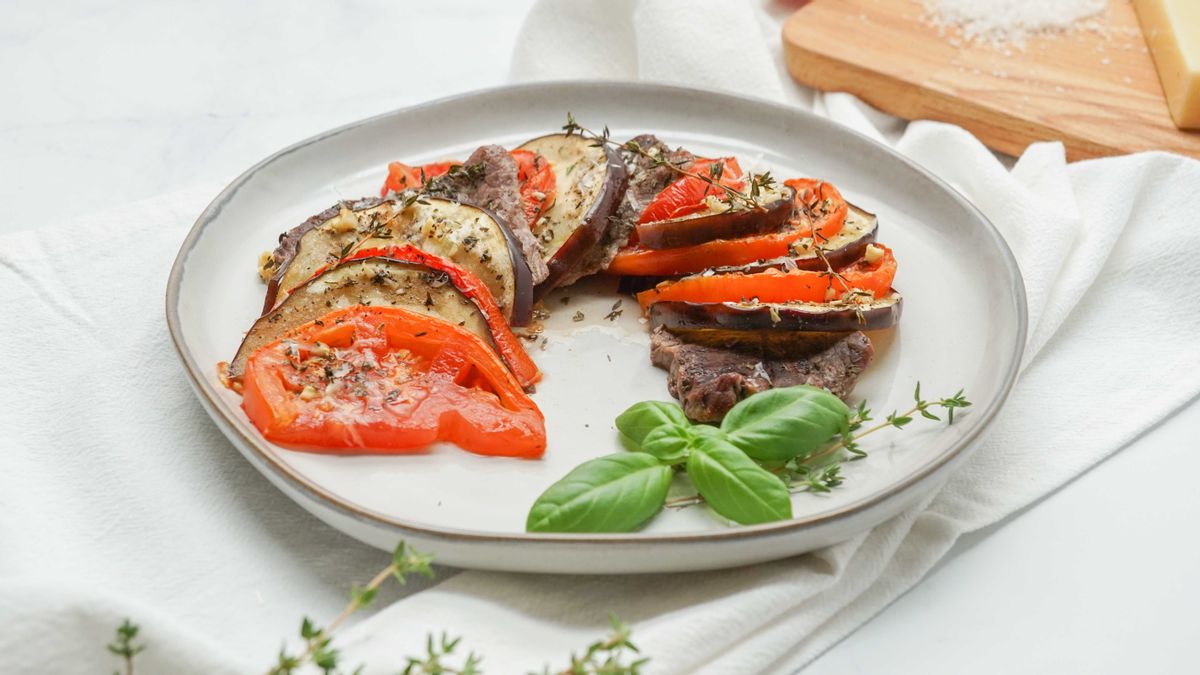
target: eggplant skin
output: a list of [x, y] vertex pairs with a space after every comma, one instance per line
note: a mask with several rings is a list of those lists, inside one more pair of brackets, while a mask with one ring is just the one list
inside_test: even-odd
[[272, 342], [291, 329], [317, 319], [336, 309], [354, 305], [397, 307], [442, 319], [459, 326], [481, 337], [490, 344], [492, 337], [486, 318], [471, 299], [459, 291], [444, 273], [422, 265], [384, 257], [369, 257], [348, 261], [327, 271], [296, 289], [279, 304], [258, 319], [247, 333], [230, 364], [229, 376], [235, 379], [241, 377], [247, 360], [254, 351]]
[[764, 358], [787, 359], [805, 358], [825, 350], [854, 333], [840, 332], [797, 331], [769, 329], [757, 330], [742, 330], [722, 328], [681, 328], [665, 329], [668, 333], [689, 344], [753, 354]]
[[307, 219], [299, 225], [281, 234], [277, 248], [272, 253], [268, 263], [274, 271], [267, 282], [267, 286], [262, 313], [264, 315], [276, 305], [287, 270], [298, 254], [303, 237], [315, 228], [336, 218], [344, 210], [348, 210], [356, 214], [377, 208], [385, 202], [382, 198], [368, 197], [357, 200], [342, 201]]
[[783, 227], [794, 211], [794, 189], [785, 186], [781, 191], [781, 196], [757, 209], [739, 208], [713, 213], [694, 214], [674, 219], [646, 223], [638, 227], [639, 245], [650, 249], [669, 249], [695, 245], [719, 239], [734, 239], [776, 231]]
[[903, 304], [901, 295], [893, 290], [890, 295], [859, 306], [836, 304], [806, 303], [697, 303], [678, 301], [656, 302], [649, 307], [649, 318], [652, 329], [661, 326], [671, 332], [704, 329], [719, 329], [725, 331], [788, 331], [830, 333], [885, 329], [894, 326], [900, 319]]
[[[557, 191], [554, 204], [532, 228], [544, 247], [544, 259], [548, 269], [548, 276], [534, 288], [534, 300], [539, 299], [573, 273], [600, 242], [607, 230], [614, 225], [613, 220], [625, 193], [628, 181], [627, 169], [619, 151], [608, 145], [596, 149], [592, 140], [579, 135], [554, 134], [530, 140], [520, 147], [540, 154], [551, 162], [556, 175]], [[594, 159], [593, 167], [603, 162], [603, 174], [598, 185], [584, 183], [594, 179], [592, 167], [578, 167], [581, 158], [598, 152], [603, 153]]]
[[488, 288], [512, 325], [527, 325], [532, 318], [533, 288], [530, 270], [515, 236], [505, 221], [487, 210], [472, 204], [434, 197], [424, 197], [409, 207], [411, 214], [399, 215], [400, 203], [396, 198], [382, 199], [373, 198], [338, 203], [280, 236], [280, 243], [268, 263], [274, 266], [264, 302], [264, 315], [281, 302], [287, 290], [302, 284], [321, 267], [337, 261], [343, 247], [360, 239], [370, 228], [372, 222], [385, 222], [395, 216], [395, 223], [389, 227], [391, 237], [363, 241], [364, 248], [409, 244], [444, 258], [475, 274]]
[[[863, 256], [868, 245], [875, 242], [878, 229], [877, 216], [850, 204], [850, 214], [843, 230], [824, 243], [825, 257], [831, 266], [838, 268], [854, 262]], [[825, 270], [825, 262], [813, 252], [800, 255], [763, 260], [743, 265], [711, 268], [711, 273], [743, 273], [748, 274], [762, 272], [768, 269], [791, 270]], [[622, 276], [618, 283], [618, 292], [632, 294], [651, 289], [660, 283], [694, 275], [678, 275], [674, 276]]]

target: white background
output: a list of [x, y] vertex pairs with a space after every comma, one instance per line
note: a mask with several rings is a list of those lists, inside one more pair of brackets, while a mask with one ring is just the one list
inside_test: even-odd
[[[50, 208], [58, 219], [103, 209], [210, 180], [228, 180], [266, 154], [328, 127], [434, 97], [504, 83], [515, 34], [530, 0], [335, 3], [312, 0], [254, 3], [226, 0], [193, 3], [152, 1], [47, 3], [34, 0], [6, 0], [0, 4], [0, 194], [6, 206], [0, 219], [0, 233], [39, 227], [39, 214]], [[927, 580], [810, 667], [808, 673], [939, 673], [1180, 672], [1194, 662], [1195, 613], [1200, 605], [1200, 542], [1194, 524], [1200, 520], [1194, 477], [1200, 470], [1200, 405], [1193, 405], [1061, 491], [998, 527], [963, 540]]]

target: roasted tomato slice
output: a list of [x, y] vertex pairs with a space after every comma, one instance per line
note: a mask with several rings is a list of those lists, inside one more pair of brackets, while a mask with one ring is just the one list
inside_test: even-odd
[[426, 180], [448, 173], [453, 167], [461, 165], [461, 162], [453, 161], [443, 161], [424, 164], [416, 170], [418, 178], [423, 175]]
[[530, 150], [517, 149], [510, 152], [517, 166], [519, 187], [523, 211], [530, 227], [553, 205], [556, 196], [556, 177], [554, 173], [552, 163], [543, 156]]
[[390, 162], [388, 166], [388, 173], [384, 183], [380, 190], [380, 198], [384, 197], [391, 191], [399, 192], [411, 188], [415, 188], [421, 185], [419, 179], [412, 166], [399, 162]]
[[721, 239], [684, 247], [657, 250], [635, 246], [618, 252], [606, 271], [612, 274], [636, 276], [667, 276], [700, 272], [711, 267], [736, 266], [789, 255], [792, 244], [809, 236], [805, 231], [794, 226], [787, 226], [782, 231], [734, 239]]
[[[556, 194], [556, 179], [552, 165], [544, 156], [528, 150], [517, 149], [510, 152], [516, 164], [523, 212], [531, 226], [553, 205]], [[398, 192], [408, 189], [421, 187], [424, 182], [447, 173], [462, 162], [442, 161], [413, 167], [401, 162], [391, 162], [388, 166], [388, 175], [380, 190], [380, 197], [384, 197], [390, 192]]]
[[388, 174], [383, 185], [380, 190], [380, 197], [385, 197], [390, 191], [398, 192], [412, 188], [418, 188], [423, 185], [422, 176], [426, 180], [446, 173], [455, 166], [459, 166], [461, 162], [443, 161], [413, 167], [400, 162], [392, 162], [388, 164]]
[[446, 273], [451, 284], [474, 302], [486, 319], [496, 349], [522, 386], [530, 387], [541, 379], [541, 372], [520, 343], [519, 339], [511, 330], [501, 310], [485, 284], [471, 272], [443, 258], [426, 252], [412, 245], [404, 245], [384, 248], [363, 249], [353, 254], [347, 260], [381, 256], [419, 264]]
[[796, 190], [797, 211], [785, 227], [776, 232], [732, 239], [720, 239], [690, 246], [657, 250], [635, 245], [618, 252], [606, 271], [612, 274], [634, 276], [667, 276], [696, 273], [712, 267], [735, 266], [791, 255], [793, 245], [803, 239], [812, 238], [818, 243], [836, 234], [844, 226], [849, 206], [832, 184], [814, 179], [792, 179], [783, 183]]
[[[710, 196], [722, 196], [725, 192], [715, 185], [696, 176], [684, 176], [667, 185], [646, 207], [639, 219], [639, 224], [677, 218], [706, 209], [706, 199]], [[742, 171], [735, 157], [715, 159], [697, 158], [688, 168], [689, 172], [706, 176], [718, 183], [739, 190], [743, 189], [745, 184], [742, 178]]]
[[448, 441], [477, 454], [534, 458], [542, 456], [547, 442], [542, 413], [482, 339], [445, 321], [397, 308], [355, 306], [338, 310], [286, 333], [281, 339], [259, 349], [249, 358], [244, 379], [243, 410], [267, 439], [281, 445], [318, 452], [393, 453], [415, 451], [437, 441]]
[[638, 300], [644, 310], [658, 301], [680, 301], [700, 303], [743, 302], [755, 299], [761, 303], [812, 302], [820, 303], [839, 298], [852, 289], [869, 292], [879, 299], [889, 294], [896, 271], [896, 262], [891, 249], [879, 244], [870, 244], [861, 259], [837, 270], [835, 275], [827, 271], [800, 270], [784, 271], [774, 268], [755, 274], [734, 273], [692, 276], [660, 284], [654, 288], [637, 294]]
[[813, 237], [818, 241], [832, 237], [840, 231], [844, 225], [849, 212], [849, 205], [835, 186], [827, 182], [810, 178], [798, 178], [785, 181], [785, 185], [795, 189], [794, 203], [797, 209], [791, 223], [805, 235]]

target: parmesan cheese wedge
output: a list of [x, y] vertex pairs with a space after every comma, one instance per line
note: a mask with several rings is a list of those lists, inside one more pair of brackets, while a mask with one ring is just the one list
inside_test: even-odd
[[1173, 120], [1180, 129], [1200, 129], [1200, 0], [1134, 0], [1134, 4], [1145, 38], [1153, 57]]

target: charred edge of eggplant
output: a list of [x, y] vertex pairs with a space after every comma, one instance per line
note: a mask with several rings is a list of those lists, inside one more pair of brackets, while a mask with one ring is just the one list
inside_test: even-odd
[[676, 280], [683, 277], [675, 276], [621, 276], [618, 278], [617, 289], [618, 293], [633, 295], [653, 288], [662, 282]]
[[657, 250], [685, 247], [720, 239], [733, 239], [776, 231], [783, 227], [793, 212], [794, 189], [784, 186], [782, 198], [764, 205], [759, 209], [738, 209], [698, 216], [686, 216], [679, 218], [648, 223], [639, 230], [639, 244], [646, 248]]
[[734, 351], [766, 358], [788, 359], [807, 358], [826, 350], [853, 333], [839, 332], [761, 330], [738, 330], [719, 328], [664, 329], [685, 343]]
[[[294, 297], [303, 297], [298, 293], [291, 293], [278, 307], [274, 307], [259, 317], [246, 333], [230, 363], [228, 373], [231, 379], [240, 379], [243, 374], [245, 362], [251, 354], [243, 353], [251, 336], [262, 327], [278, 326], [271, 338], [264, 345], [276, 339], [295, 326], [282, 324], [277, 317], [288, 309], [288, 301]], [[383, 261], [420, 273], [427, 273], [431, 275], [439, 275], [438, 271], [421, 264], [385, 256], [371, 256], [347, 262], [345, 266], [370, 264]], [[320, 281], [324, 274], [313, 277], [294, 290], [298, 291]], [[472, 306], [477, 306], [472, 299]]]
[[460, 201], [459, 204], [477, 209], [497, 223], [505, 239], [512, 260], [514, 296], [509, 318], [510, 325], [518, 327], [528, 326], [532, 319], [534, 299], [534, 290], [531, 271], [523, 251], [509, 223], [503, 218], [486, 208], [466, 201]]
[[582, 264], [587, 252], [598, 244], [607, 230], [616, 225], [611, 221], [624, 197], [628, 182], [628, 172], [619, 152], [610, 146], [604, 146], [606, 165], [603, 192], [592, 204], [582, 222], [546, 262], [550, 274], [534, 290], [534, 300], [541, 299], [548, 292], [556, 287], [559, 281]]
[[279, 235], [279, 243], [272, 255], [279, 253], [282, 257], [273, 276], [268, 282], [261, 315], [265, 315], [272, 310], [276, 302], [283, 276], [298, 252], [301, 239], [311, 230], [336, 217], [343, 208], [355, 212], [373, 208], [383, 203], [384, 199], [376, 197], [367, 197], [356, 200], [348, 200], [342, 201], [307, 219], [299, 225], [292, 228]]
[[894, 291], [891, 295], [872, 304], [861, 308], [828, 309], [816, 303], [769, 303], [754, 305], [735, 303], [698, 303], [675, 301], [656, 302], [650, 306], [649, 317], [652, 328], [661, 326], [672, 332], [696, 329], [716, 329], [746, 331], [770, 330], [812, 332], [850, 332], [862, 330], [878, 330], [892, 327], [898, 322], [902, 311], [902, 297]]
[[777, 269], [783, 271], [793, 270], [822, 271], [826, 270], [826, 261], [835, 269], [852, 263], [862, 258], [868, 245], [875, 242], [878, 228], [877, 224], [858, 238], [836, 249], [825, 251], [823, 260], [814, 253], [803, 256], [771, 259], [743, 265], [712, 268], [712, 272], [717, 274], [734, 273], [750, 274], [763, 272], [769, 269]]
[[[356, 212], [376, 207], [389, 200], [375, 197], [368, 197], [353, 201], [343, 201], [308, 219], [301, 224], [280, 235], [277, 251], [282, 254], [283, 259], [268, 284], [262, 315], [266, 315], [275, 307], [283, 278], [299, 250], [300, 241], [310, 231], [338, 215], [343, 207]], [[513, 326], [526, 326], [532, 319], [533, 297], [532, 277], [528, 264], [510, 225], [503, 218], [486, 208], [470, 202], [452, 200], [439, 197], [429, 197], [479, 210], [498, 225], [505, 240], [512, 261], [514, 294], [509, 321]]]

